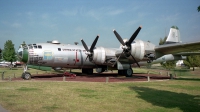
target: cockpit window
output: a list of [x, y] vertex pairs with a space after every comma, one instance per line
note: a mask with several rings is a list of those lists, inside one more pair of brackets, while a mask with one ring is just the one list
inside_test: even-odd
[[39, 47], [37, 48], [42, 49], [42, 46], [40, 45], [37, 46]]
[[61, 51], [61, 48], [58, 48], [58, 51]]
[[34, 49], [37, 49], [37, 46], [34, 46]]
[[33, 47], [31, 46], [29, 46], [29, 49], [33, 49]]

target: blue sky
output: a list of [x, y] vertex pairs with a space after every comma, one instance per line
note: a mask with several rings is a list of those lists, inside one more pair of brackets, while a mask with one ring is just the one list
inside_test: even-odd
[[80, 40], [84, 39], [89, 46], [99, 33], [100, 37], [97, 46], [110, 47], [119, 47], [119, 43], [112, 31], [114, 29], [124, 38], [129, 38], [138, 27], [138, 26], [142, 25], [142, 29], [136, 39], [140, 39], [144, 41], [150, 41], [155, 44], [158, 45], [160, 39], [167, 35], [171, 26], [175, 25], [179, 27], [181, 36], [183, 42], [200, 40], [200, 12], [197, 11], [197, 8], [200, 4], [200, 0], [0, 0], [0, 48], [4, 49], [4, 43], [8, 40], [12, 40], [17, 51], [19, 45], [24, 41], [28, 44], [33, 43], [50, 41], [51, 40], [58, 40], [62, 43], [70, 43], [79, 42], [79, 45], [82, 45]]

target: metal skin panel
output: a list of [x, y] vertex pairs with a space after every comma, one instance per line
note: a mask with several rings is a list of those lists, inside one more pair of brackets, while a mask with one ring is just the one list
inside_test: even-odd
[[145, 50], [144, 46], [144, 42], [140, 40], [135, 40], [135, 43], [131, 44], [131, 53], [136, 60], [142, 60], [144, 58]]
[[[41, 45], [42, 47], [42, 49], [35, 48], [31, 49], [28, 49], [29, 53], [29, 59], [28, 64], [35, 65], [47, 66], [56, 67], [73, 68], [90, 68], [96, 66], [88, 60], [85, 61], [86, 57], [85, 50], [82, 46], [73, 45], [61, 44], [40, 43], [35, 44], [37, 45]], [[60, 51], [58, 50], [59, 48], [60, 50]]]
[[165, 55], [153, 61], [152, 64], [156, 63], [167, 62], [165, 61], [179, 60], [183, 60], [187, 58], [185, 56], [177, 55], [177, 56], [170, 54], [167, 55]]
[[99, 47], [95, 49], [94, 52], [93, 57], [93, 61], [97, 64], [104, 64], [106, 59], [106, 55], [105, 50], [103, 47]]
[[157, 59], [158, 58], [166, 54], [174, 54], [182, 52], [193, 51], [199, 49], [200, 49], [200, 41], [196, 42], [194, 42], [182, 43], [168, 44], [157, 46], [155, 47], [156, 55]]
[[[165, 55], [157, 59], [152, 61], [150, 64], [155, 64], [168, 61], [179, 60], [185, 60], [186, 58], [186, 56], [179, 55], [175, 55], [169, 54], [167, 55]], [[141, 61], [139, 62], [140, 66], [145, 66], [149, 64], [149, 63], [146, 62], [148, 61]], [[132, 64], [132, 67], [137, 67], [137, 65], [136, 64]]]
[[125, 63], [117, 62], [117, 69], [120, 70], [130, 69], [131, 65], [130, 67], [130, 64]]
[[167, 40], [166, 38], [166, 42], [169, 42], [167, 43], [172, 42], [180, 42], [180, 34], [179, 30], [174, 28], [170, 28], [170, 30]]

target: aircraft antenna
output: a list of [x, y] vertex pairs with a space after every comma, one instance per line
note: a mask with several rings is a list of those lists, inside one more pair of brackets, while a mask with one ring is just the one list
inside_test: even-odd
[[75, 46], [76, 45], [80, 44], [78, 42], [74, 42]]

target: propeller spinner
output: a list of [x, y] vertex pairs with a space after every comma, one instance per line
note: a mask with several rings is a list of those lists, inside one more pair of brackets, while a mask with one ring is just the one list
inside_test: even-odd
[[88, 47], [82, 38], [81, 41], [83, 45], [83, 46], [87, 52], [87, 54], [86, 52], [87, 56], [85, 61], [86, 61], [88, 57], [91, 62], [93, 60], [91, 60], [93, 55], [93, 51], [95, 47], [99, 37], [99, 35], [97, 35], [97, 36], [93, 42], [89, 50]]
[[133, 34], [128, 41], [124, 42], [120, 35], [118, 34], [116, 30], [113, 30], [114, 33], [117, 38], [122, 45], [122, 48], [123, 50], [119, 57], [118, 57], [116, 61], [113, 65], [114, 66], [119, 59], [123, 53], [127, 56], [130, 56], [131, 54], [131, 56], [138, 66], [139, 68], [140, 66], [134, 57], [131, 53], [131, 44], [135, 39], [140, 31], [142, 27], [143, 26], [139, 26], [138, 28]]

